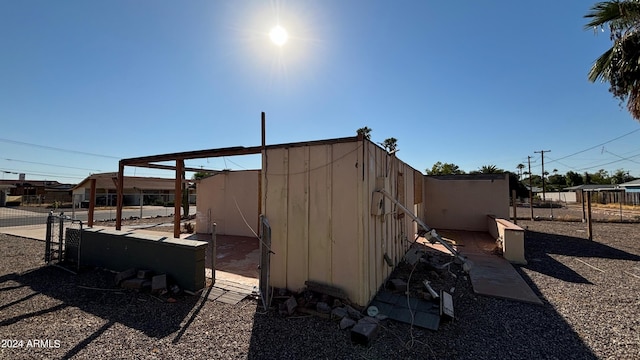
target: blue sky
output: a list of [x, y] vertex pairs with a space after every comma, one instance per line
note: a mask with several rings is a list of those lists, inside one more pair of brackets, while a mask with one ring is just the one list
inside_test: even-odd
[[[397, 137], [400, 158], [422, 172], [438, 161], [455, 163], [468, 172], [489, 164], [513, 171], [531, 155], [533, 172], [540, 173], [540, 150], [552, 150], [545, 155], [545, 170], [590, 172], [623, 169], [640, 178], [640, 124], [608, 93], [606, 84], [589, 84], [586, 76], [593, 61], [610, 46], [608, 34], [583, 29], [583, 16], [595, 2], [543, 0], [527, 6], [517, 1], [450, 2], [440, 1], [334, 1], [1, 1], [0, 8], [0, 172], [4, 179], [18, 178], [15, 173], [27, 173], [27, 178], [78, 182], [90, 173], [116, 171], [118, 159], [165, 153], [260, 144], [260, 112], [267, 112], [267, 144], [352, 136], [359, 127], [370, 126], [374, 142]], [[192, 160], [186, 165], [216, 169], [259, 168], [258, 156]], [[281, 49], [270, 42], [267, 32], [279, 22], [291, 37]], [[128, 175], [159, 175], [148, 169], [128, 169]]]

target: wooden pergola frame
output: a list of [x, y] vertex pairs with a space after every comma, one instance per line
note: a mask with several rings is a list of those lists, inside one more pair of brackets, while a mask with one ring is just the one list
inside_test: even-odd
[[[262, 145], [251, 147], [234, 147], [182, 152], [123, 159], [119, 161], [119, 167], [117, 181], [117, 201], [116, 224], [116, 230], [121, 230], [122, 222], [122, 215], [124, 184], [124, 172], [125, 166], [129, 166], [158, 169], [171, 170], [175, 170], [174, 221], [174, 238], [180, 238], [180, 222], [181, 218], [180, 214], [182, 193], [182, 185], [185, 180], [183, 177], [183, 171], [203, 171], [203, 169], [190, 168], [184, 166], [184, 161], [187, 160], [217, 157], [243, 155], [260, 154], [265, 147], [265, 114], [263, 111], [262, 116]], [[169, 162], [174, 161], [176, 165], [155, 164], [159, 162]]]
[[[124, 184], [124, 170], [125, 166], [131, 166], [170, 170], [175, 170], [175, 191], [174, 212], [174, 238], [180, 238], [180, 216], [181, 204], [178, 200], [182, 197], [183, 171], [203, 171], [203, 169], [184, 167], [184, 161], [187, 160], [216, 157], [259, 154], [263, 154], [268, 149], [318, 145], [323, 144], [330, 144], [356, 141], [360, 141], [364, 139], [363, 135], [325, 140], [321, 140], [293, 143], [272, 145], [266, 146], [265, 129], [265, 112], [261, 113], [261, 146], [245, 147], [234, 147], [194, 151], [174, 153], [133, 158], [124, 159], [120, 160], [116, 186], [117, 190], [117, 199], [116, 230], [121, 230]], [[259, 189], [259, 213], [261, 210], [262, 189], [260, 184]], [[155, 164], [159, 162], [169, 162], [174, 161], [176, 165]]]

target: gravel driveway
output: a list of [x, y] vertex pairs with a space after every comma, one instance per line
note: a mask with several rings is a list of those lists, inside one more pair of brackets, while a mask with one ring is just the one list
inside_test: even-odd
[[528, 228], [525, 240], [529, 264], [517, 269], [543, 300], [542, 306], [473, 295], [468, 280], [459, 275], [454, 294], [456, 321], [442, 323], [438, 332], [422, 330], [388, 320], [370, 346], [352, 345], [348, 332], [339, 330], [337, 323], [326, 319], [303, 315], [283, 318], [275, 311], [264, 313], [256, 300], [246, 299], [234, 306], [189, 296], [179, 297], [175, 303], [164, 302], [147, 294], [114, 289], [112, 274], [102, 271], [86, 271], [76, 276], [54, 267], [42, 267], [44, 243], [0, 234], [0, 338], [22, 341], [22, 346], [16, 348], [0, 347], [0, 359], [52, 358], [134, 359], [233, 358], [270, 359], [395, 359], [399, 358], [432, 359], [633, 359], [640, 358], [640, 224], [594, 223], [594, 242], [587, 241], [583, 223], [519, 221], [519, 225]]

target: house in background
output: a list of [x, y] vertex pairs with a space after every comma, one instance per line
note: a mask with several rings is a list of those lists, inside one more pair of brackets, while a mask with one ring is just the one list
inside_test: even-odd
[[640, 205], [640, 178], [632, 181], [620, 184], [619, 183], [619, 187], [625, 189], [625, 199], [624, 197], [625, 204], [637, 206]]
[[[144, 177], [136, 177], [124, 176], [124, 183], [125, 184], [123, 201], [125, 206], [134, 206], [141, 205], [141, 201], [147, 205], [156, 205], [163, 206], [174, 201], [174, 193], [175, 189], [174, 180], [166, 178]], [[74, 202], [78, 205], [84, 203], [85, 207], [91, 196], [91, 183], [95, 179], [95, 188], [96, 194], [95, 205], [100, 206], [116, 206], [116, 180], [119, 173], [100, 173], [91, 175], [86, 178], [72, 189]], [[190, 188], [190, 202], [195, 203], [195, 191]]]
[[0, 187], [5, 187], [5, 201], [9, 202], [8, 198], [11, 197], [13, 202], [19, 203], [23, 205], [36, 204], [49, 204], [55, 201], [64, 202], [71, 202], [71, 190], [74, 185], [70, 184], [63, 184], [56, 181], [23, 179], [23, 180], [3, 180], [0, 180]]
[[7, 198], [9, 195], [10, 191], [14, 186], [15, 185], [1, 184], [0, 185], [0, 206], [6, 206]]
[[620, 184], [618, 186], [625, 189], [626, 192], [631, 193], [640, 193], [640, 179], [637, 179], [632, 181]]

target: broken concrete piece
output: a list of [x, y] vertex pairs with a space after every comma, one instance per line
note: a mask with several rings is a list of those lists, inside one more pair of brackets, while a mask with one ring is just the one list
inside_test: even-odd
[[440, 315], [442, 316], [444, 315], [449, 317], [453, 319], [455, 317], [454, 314], [453, 301], [452, 296], [448, 293], [444, 291], [441, 291], [440, 310]]
[[346, 309], [341, 307], [336, 307], [338, 308], [334, 308], [331, 313], [331, 317], [334, 318], [341, 319], [347, 316], [348, 314]]
[[353, 327], [355, 324], [356, 326], [356, 321], [351, 319], [347, 317], [343, 317], [340, 323], [340, 329], [345, 329]]
[[429, 292], [433, 299], [438, 299], [439, 297], [439, 296], [431, 286], [429, 281], [428, 280], [424, 280], [423, 283], [425, 287]]
[[120, 283], [124, 280], [126, 280], [132, 278], [136, 276], [136, 270], [135, 268], [131, 268], [118, 273], [117, 273], [115, 277], [115, 281], [116, 285], [120, 285]]
[[157, 275], [152, 278], [151, 291], [154, 292], [162, 292], [162, 291], [167, 289], [167, 277], [166, 273], [161, 275]]
[[137, 278], [143, 279], [147, 279], [151, 278], [152, 272], [153, 271], [149, 270], [143, 269], [145, 270], [138, 270], [137, 273]]
[[406, 292], [407, 290], [407, 284], [404, 280], [400, 279], [392, 279], [390, 280], [395, 289], [399, 291]]
[[384, 321], [384, 320], [388, 319], [388, 316], [383, 314], [378, 313], [375, 317], [376, 320], [380, 321]]
[[321, 313], [327, 314], [332, 312], [331, 309], [331, 308], [327, 303], [323, 302], [318, 302], [316, 305], [316, 310]]
[[288, 315], [292, 315], [294, 312], [297, 306], [298, 305], [296, 300], [294, 297], [290, 297], [285, 301], [285, 305], [286, 309]]
[[424, 255], [424, 251], [420, 249], [414, 248], [410, 248], [404, 256], [405, 261], [411, 265], [415, 265], [422, 257]]
[[365, 322], [370, 323], [379, 324], [379, 319], [378, 321], [375, 317], [365, 316], [358, 322]]
[[335, 298], [342, 299], [348, 299], [347, 294], [341, 289], [334, 286], [324, 284], [313, 281], [307, 280], [309, 281], [305, 281], [305, 286], [306, 284], [308, 290], [327, 295]]
[[360, 312], [349, 305], [348, 305], [344, 307], [347, 311], [348, 316], [354, 319], [358, 320], [362, 318], [363, 316]]
[[[361, 319], [351, 330], [351, 339], [353, 342], [365, 345], [369, 344], [375, 337], [379, 329], [379, 325], [377, 322], [373, 322], [369, 320]], [[368, 318], [370, 319], [374, 320], [376, 319]]]
[[144, 279], [133, 278], [122, 281], [120, 285], [122, 288], [129, 289], [138, 290], [142, 289], [143, 286], [146, 280]]

